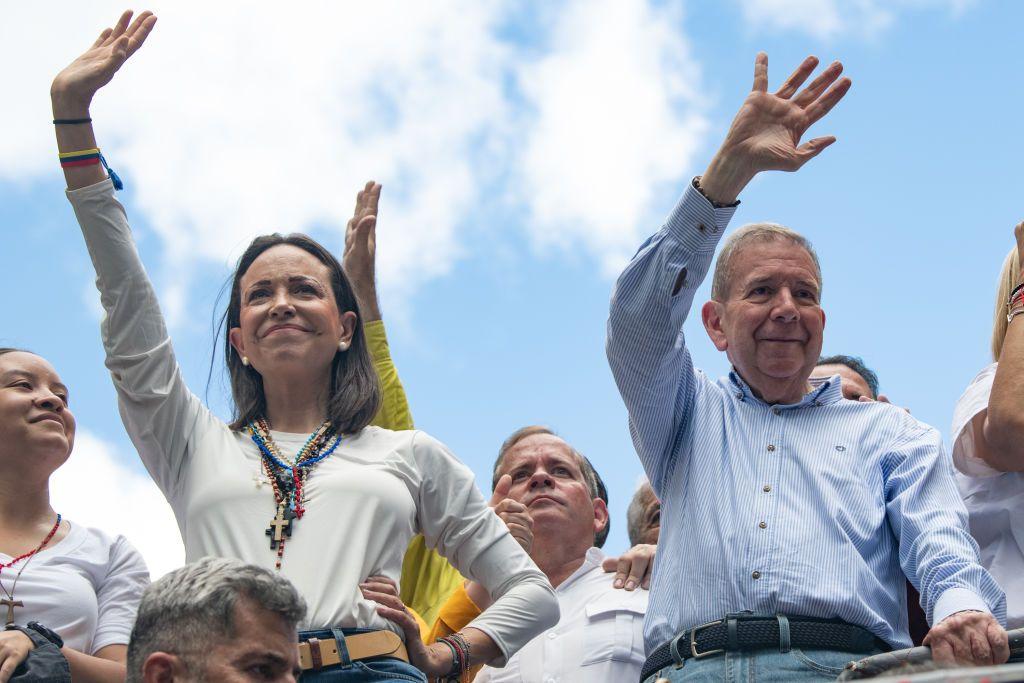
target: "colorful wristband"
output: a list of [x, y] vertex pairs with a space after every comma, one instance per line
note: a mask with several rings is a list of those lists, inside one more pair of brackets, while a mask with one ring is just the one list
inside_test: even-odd
[[59, 160], [62, 168], [68, 168], [79, 167], [98, 164], [102, 164], [113, 184], [116, 190], [122, 190], [124, 186], [120, 178], [109, 166], [98, 148], [92, 148], [71, 152], [59, 153]]
[[92, 122], [92, 119], [88, 117], [84, 118], [74, 119], [53, 119], [53, 125], [72, 125], [90, 123]]

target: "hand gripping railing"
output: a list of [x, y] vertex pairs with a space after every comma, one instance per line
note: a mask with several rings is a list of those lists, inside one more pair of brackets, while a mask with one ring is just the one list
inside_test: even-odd
[[[900, 667], [920, 664], [931, 661], [931, 649], [927, 646], [922, 646], [879, 654], [848, 663], [842, 673], [837, 680], [842, 681], [866, 679], [885, 674], [898, 673], [894, 671]], [[1024, 628], [1008, 631], [1008, 635], [1011, 661], [1024, 659]]]

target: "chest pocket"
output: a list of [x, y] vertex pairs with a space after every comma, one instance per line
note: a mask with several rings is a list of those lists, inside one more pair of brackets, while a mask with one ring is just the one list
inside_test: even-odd
[[633, 599], [631, 594], [623, 591], [616, 591], [624, 594], [587, 604], [585, 611], [587, 619], [583, 629], [584, 637], [582, 666], [590, 665], [611, 660], [637, 663], [641, 666], [645, 660], [644, 644], [643, 640], [644, 602]]

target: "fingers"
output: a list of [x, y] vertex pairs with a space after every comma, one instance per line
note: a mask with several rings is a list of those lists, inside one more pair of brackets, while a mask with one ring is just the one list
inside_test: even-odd
[[388, 577], [377, 575], [373, 575], [368, 577], [365, 581], [359, 584], [359, 588], [387, 594], [397, 597], [399, 594], [397, 583]]
[[846, 94], [852, 85], [852, 81], [848, 78], [843, 78], [836, 83], [821, 97], [816, 100], [805, 109], [808, 121], [808, 127], [828, 113]]
[[885, 395], [883, 394], [879, 394], [877, 398], [877, 402], [888, 403], [892, 404], [891, 403], [890, 399]]
[[91, 47], [92, 50], [103, 45], [111, 34], [113, 30], [109, 27], [104, 29], [96, 40]]
[[768, 58], [766, 52], [759, 52], [755, 60], [754, 81], [752, 91], [766, 92], [768, 84]]
[[941, 640], [931, 645], [932, 657], [936, 663], [947, 665], [954, 665], [956, 661], [951, 645], [945, 640]]
[[379, 183], [371, 181], [368, 185], [370, 186], [367, 192], [366, 202], [368, 212], [376, 216], [378, 214], [379, 200], [382, 187]]
[[498, 481], [496, 485], [491, 499], [489, 505], [493, 508], [497, 506], [501, 501], [507, 498], [512, 486], [512, 479], [510, 475], [504, 474]]
[[805, 107], [815, 101], [831, 84], [835, 82], [844, 69], [840, 62], [835, 61], [813, 80], [810, 85], [797, 95], [792, 101], [799, 106]]
[[613, 581], [613, 587], [617, 589], [624, 587], [630, 571], [631, 565], [629, 558], [623, 556], [618, 559], [616, 565], [616, 574]]
[[968, 634], [968, 639], [970, 651], [970, 660], [977, 665], [993, 665], [992, 651], [984, 633], [980, 633], [972, 631]]
[[858, 402], [862, 402], [866, 403], [870, 402], [874, 402], [875, 401], [868, 396], [862, 395], [857, 398]]
[[986, 628], [986, 637], [992, 652], [993, 663], [998, 665], [1006, 662], [1010, 655], [1007, 633], [994, 618], [988, 621]]
[[[775, 94], [777, 96], [788, 100], [806, 80], [819, 63], [817, 58], [809, 55], [791, 75]], [[821, 75], [813, 82], [811, 87], [821, 79]]]
[[624, 588], [630, 592], [640, 586], [649, 566], [650, 558], [644, 555], [634, 556], [631, 566]]
[[795, 167], [790, 170], [795, 170], [803, 166], [805, 163], [819, 154], [826, 148], [836, 141], [835, 136], [827, 136], [825, 137], [815, 138], [803, 144], [796, 150], [796, 154], [794, 158]]
[[121, 16], [108, 36], [107, 41], [112, 42], [122, 36], [126, 30], [133, 15], [133, 10], [126, 10]]
[[126, 34], [129, 38], [127, 56], [134, 54], [143, 44], [155, 25], [158, 18], [149, 11], [142, 13], [135, 21], [129, 29]]

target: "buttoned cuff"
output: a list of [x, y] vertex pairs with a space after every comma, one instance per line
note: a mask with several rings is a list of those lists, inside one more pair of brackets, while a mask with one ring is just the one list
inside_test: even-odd
[[935, 604], [931, 626], [935, 625], [954, 613], [966, 610], [974, 610], [991, 614], [991, 610], [985, 601], [971, 590], [964, 588], [950, 588], [941, 594]]
[[693, 252], [713, 252], [722, 236], [737, 207], [715, 208], [709, 200], [688, 183], [685, 191], [666, 221], [667, 230], [679, 243]]

